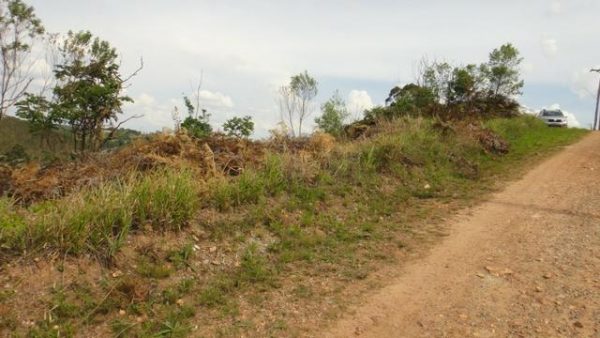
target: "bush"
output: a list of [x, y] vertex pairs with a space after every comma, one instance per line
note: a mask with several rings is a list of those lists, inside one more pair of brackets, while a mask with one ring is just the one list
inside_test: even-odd
[[250, 136], [254, 130], [254, 123], [249, 115], [241, 118], [237, 117], [228, 120], [223, 124], [223, 128], [226, 133], [230, 136], [234, 136], [239, 138], [246, 137]]
[[210, 136], [212, 129], [211, 125], [206, 121], [204, 119], [196, 118], [190, 116], [185, 119], [181, 125], [181, 128], [185, 129], [189, 134], [191, 136], [197, 138], [204, 138]]
[[19, 144], [15, 144], [13, 147], [6, 152], [4, 154], [2, 157], [4, 162], [6, 162], [12, 165], [19, 165], [17, 164], [28, 162], [30, 158], [23, 146]]

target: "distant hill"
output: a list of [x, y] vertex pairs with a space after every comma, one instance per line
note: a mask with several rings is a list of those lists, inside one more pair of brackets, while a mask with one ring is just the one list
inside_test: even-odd
[[[0, 155], [6, 154], [19, 145], [22, 146], [29, 158], [34, 159], [43, 160], [53, 158], [65, 158], [73, 151], [71, 136], [67, 128], [60, 128], [51, 134], [51, 147], [43, 143], [38, 135], [31, 133], [27, 122], [21, 119], [7, 115], [0, 120]], [[129, 129], [119, 129], [115, 134], [113, 139], [108, 141], [105, 148], [116, 148], [129, 143], [136, 137], [141, 136], [141, 132]]]
[[22, 146], [29, 157], [36, 159], [42, 159], [50, 155], [56, 157], [63, 157], [68, 155], [71, 149], [71, 144], [67, 130], [58, 130], [52, 134], [51, 138], [52, 144], [51, 148], [43, 144], [39, 136], [31, 133], [27, 122], [18, 118], [9, 116], [5, 116], [0, 121], [0, 154], [5, 154], [18, 145]]

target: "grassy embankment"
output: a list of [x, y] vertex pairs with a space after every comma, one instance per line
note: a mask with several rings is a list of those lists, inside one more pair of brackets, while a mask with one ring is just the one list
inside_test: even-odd
[[[46, 311], [38, 313], [32, 326], [22, 327], [17, 311], [0, 318], [0, 332], [16, 331], [37, 336], [67, 336], [76, 332], [101, 332], [108, 327], [114, 336], [185, 336], [195, 329], [197, 335], [234, 335], [244, 332], [254, 335], [296, 335], [303, 327], [277, 306], [328, 310], [335, 307], [323, 303], [354, 281], [364, 279], [383, 261], [393, 261], [396, 250], [417, 246], [439, 230], [425, 228], [424, 224], [435, 222], [495, 188], [497, 179], [511, 177], [547, 154], [582, 137], [584, 130], [548, 128], [533, 117], [489, 120], [484, 124], [510, 142], [510, 152], [505, 155], [490, 154], [464, 129], [446, 130], [438, 128], [429, 120], [400, 120], [384, 126], [379, 134], [367, 140], [337, 144], [331, 152], [304, 157], [287, 154], [269, 154], [261, 167], [249, 169], [238, 177], [199, 179], [191, 169], [178, 172], [166, 169], [142, 176], [136, 175], [72, 194], [60, 200], [42, 202], [23, 208], [6, 198], [0, 200], [0, 247], [8, 263], [23, 252], [30, 258], [48, 252], [93, 257], [105, 265], [100, 274], [83, 282], [71, 279], [50, 288], [50, 293], [36, 301], [46, 304]], [[16, 294], [5, 289], [0, 298], [5, 307], [12, 308], [20, 305]], [[56, 270], [65, 269], [63, 263], [56, 263]], [[139, 243], [130, 239], [140, 237]]]

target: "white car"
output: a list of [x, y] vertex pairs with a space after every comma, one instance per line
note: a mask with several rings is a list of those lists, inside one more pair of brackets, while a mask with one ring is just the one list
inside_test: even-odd
[[561, 110], [555, 109], [557, 110], [542, 110], [537, 116], [549, 126], [560, 127], [568, 127], [568, 122], [567, 117]]

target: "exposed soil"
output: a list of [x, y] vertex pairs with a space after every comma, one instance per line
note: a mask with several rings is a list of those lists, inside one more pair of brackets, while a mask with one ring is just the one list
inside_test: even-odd
[[542, 164], [480, 206], [461, 213], [451, 224], [451, 234], [425, 257], [398, 268], [399, 276], [388, 282], [388, 286], [373, 293], [367, 302], [355, 308], [343, 319], [334, 323], [326, 334], [320, 333], [315, 336], [343, 337], [600, 337], [600, 194], [600, 133], [593, 133], [577, 144], [571, 146]]

